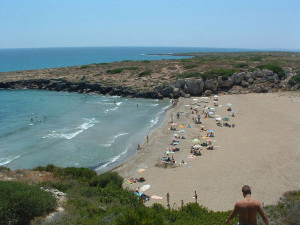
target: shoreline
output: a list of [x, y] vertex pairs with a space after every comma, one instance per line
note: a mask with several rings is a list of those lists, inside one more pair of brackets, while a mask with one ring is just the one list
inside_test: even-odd
[[[170, 193], [170, 203], [173, 208], [179, 207], [182, 199], [186, 203], [195, 201], [193, 197], [194, 191], [197, 191], [199, 203], [211, 210], [218, 211], [225, 211], [231, 209], [236, 201], [242, 198], [240, 190], [245, 183], [251, 186], [253, 191], [253, 197], [258, 199], [265, 204], [271, 204], [276, 203], [284, 192], [300, 188], [300, 180], [296, 178], [300, 171], [299, 160], [299, 151], [296, 147], [300, 142], [296, 134], [300, 132], [299, 126], [300, 122], [296, 115], [300, 108], [296, 103], [300, 103], [299, 93], [286, 92], [280, 93], [236, 95], [223, 95], [219, 97], [219, 104], [224, 106], [216, 108], [216, 115], [226, 116], [226, 103], [231, 102], [237, 116], [230, 122], [236, 124], [236, 128], [217, 127], [213, 118], [207, 119], [201, 119], [207, 129], [214, 129], [216, 133], [216, 141], [215, 146], [219, 146], [215, 151], [210, 151], [203, 148], [202, 155], [192, 159], [187, 158], [193, 139], [203, 135], [199, 130], [198, 124], [193, 124], [191, 111], [189, 107], [194, 98], [180, 98], [177, 106], [173, 107], [166, 112], [164, 121], [160, 127], [155, 129], [149, 136], [149, 143], [145, 142], [141, 145], [142, 149], [133, 156], [120, 165], [110, 171], [116, 171], [126, 180], [143, 177], [147, 180], [143, 183], [124, 184], [125, 188], [134, 189], [148, 183], [152, 187], [144, 193], [150, 196], [155, 195], [163, 197], [162, 201], [152, 199], [145, 204], [149, 206], [156, 202], [166, 205], [166, 193]], [[157, 160], [163, 157], [165, 152], [170, 145], [173, 131], [169, 130], [171, 113], [175, 121], [180, 125], [192, 124], [193, 128], [184, 128], [186, 139], [180, 141], [179, 147], [180, 151], [172, 154], [177, 162], [172, 166], [164, 166]], [[183, 112], [177, 122], [176, 115], [177, 111]], [[188, 164], [178, 166], [182, 159]], [[138, 169], [146, 169], [138, 174]], [[208, 105], [213, 105], [210, 99]], [[283, 140], [284, 144], [277, 140]]]

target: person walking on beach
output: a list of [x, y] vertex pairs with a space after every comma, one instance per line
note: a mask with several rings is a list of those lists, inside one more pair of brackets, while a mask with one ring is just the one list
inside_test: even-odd
[[249, 186], [248, 185], [244, 185], [242, 189], [242, 191], [244, 199], [237, 202], [236, 203], [234, 207], [233, 211], [227, 219], [226, 222], [227, 225], [231, 223], [230, 222], [238, 213], [239, 215], [239, 221], [238, 225], [256, 225], [257, 223], [257, 219], [256, 217], [258, 212], [260, 214], [263, 220], [266, 225], [269, 225], [269, 223], [266, 215], [262, 207], [262, 205], [259, 201], [252, 198], [251, 195], [251, 190]]

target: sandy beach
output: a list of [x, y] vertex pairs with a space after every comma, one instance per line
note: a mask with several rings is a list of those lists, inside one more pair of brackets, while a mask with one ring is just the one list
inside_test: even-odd
[[[150, 187], [145, 193], [150, 196], [155, 195], [164, 198], [160, 200], [151, 199], [146, 205], [151, 205], [156, 202], [166, 205], [166, 194], [170, 193], [170, 205], [175, 208], [180, 207], [182, 199], [184, 204], [196, 201], [193, 197], [195, 190], [198, 195], [198, 203], [214, 211], [223, 211], [232, 209], [235, 202], [242, 198], [241, 187], [247, 183], [252, 189], [252, 196], [261, 201], [265, 205], [276, 203], [284, 192], [291, 190], [300, 189], [300, 140], [299, 136], [300, 132], [300, 94], [293, 92], [284, 93], [253, 94], [241, 95], [219, 95], [219, 105], [214, 107], [212, 98], [204, 100], [199, 97], [180, 98], [178, 104], [168, 111], [162, 126], [149, 135], [149, 142], [144, 142], [135, 156], [122, 165], [114, 169], [126, 180], [143, 177], [147, 180], [143, 183], [123, 184], [131, 190], [149, 183]], [[235, 124], [234, 128], [216, 126], [216, 118], [201, 118], [202, 124], [194, 124], [191, 107], [195, 107], [198, 102], [194, 98], [205, 102], [198, 103], [201, 112], [204, 106], [215, 108], [215, 115], [229, 118], [228, 124]], [[202, 155], [190, 158], [190, 148], [194, 145], [192, 140], [200, 138], [203, 143], [206, 139], [201, 139], [207, 132], [200, 131], [202, 125], [206, 129], [211, 129], [215, 131], [215, 137], [210, 138], [214, 141], [214, 150], [208, 150], [202, 146]], [[163, 153], [170, 147], [177, 147], [181, 150], [169, 155], [174, 157], [176, 163], [171, 165], [160, 162], [161, 158], [167, 155]], [[175, 146], [171, 145], [174, 132], [187, 139], [179, 139], [179, 144]], [[177, 130], [185, 130], [185, 133], [171, 130], [171, 114], [176, 124]], [[231, 107], [236, 117], [231, 117], [232, 113], [227, 111], [227, 103], [232, 103]], [[176, 117], [176, 112], [180, 112], [180, 119]], [[186, 163], [181, 165], [182, 159]], [[144, 168], [143, 172], [137, 171]], [[179, 128], [181, 124], [185, 128]], [[188, 128], [189, 123], [192, 127]], [[201, 113], [201, 117], [205, 116]]]

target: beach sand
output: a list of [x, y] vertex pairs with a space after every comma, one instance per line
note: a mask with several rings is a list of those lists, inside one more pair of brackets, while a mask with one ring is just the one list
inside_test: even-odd
[[[191, 140], [208, 134], [204, 132], [200, 132], [201, 124], [194, 124], [190, 108], [195, 101], [193, 97], [187, 99], [181, 98], [176, 106], [167, 111], [165, 119], [161, 127], [149, 134], [149, 143], [143, 143], [135, 156], [120, 166], [114, 169], [125, 179], [145, 177], [146, 181], [142, 183], [124, 184], [125, 188], [134, 189], [146, 184], [152, 186], [144, 193], [150, 196], [154, 195], [163, 197], [162, 201], [153, 199], [145, 204], [149, 206], [155, 203], [160, 203], [166, 206], [166, 194], [170, 193], [170, 205], [175, 208], [180, 207], [182, 199], [184, 204], [196, 201], [193, 197], [195, 190], [198, 195], [198, 203], [213, 211], [225, 211], [233, 208], [235, 202], [242, 198], [241, 187], [246, 184], [252, 188], [252, 197], [258, 199], [265, 205], [276, 203], [285, 191], [300, 189], [300, 114], [300, 94], [292, 92], [284, 93], [251, 94], [241, 95], [219, 95], [219, 106], [215, 107], [216, 115], [225, 116], [233, 114], [227, 111], [227, 103], [232, 103], [232, 109], [235, 113], [235, 117], [230, 117], [229, 124], [236, 124], [234, 128], [216, 126], [215, 118], [202, 118], [201, 120], [206, 129], [215, 129], [214, 145], [216, 150], [208, 150], [203, 146], [202, 155], [194, 158], [187, 158], [190, 154], [190, 148], [193, 144]], [[177, 146], [181, 150], [173, 154], [177, 164], [166, 166], [157, 159], [164, 157], [168, 147], [173, 147], [171, 138], [175, 132], [169, 129], [171, 125], [171, 113], [178, 129], [184, 129], [186, 133], [177, 132], [180, 136], [184, 135], [187, 139], [181, 139]], [[200, 103], [200, 110], [204, 105], [213, 107], [213, 102], [211, 97], [207, 103]], [[179, 128], [179, 125], [185, 125], [192, 124], [192, 128]], [[176, 119], [176, 112], [180, 112], [180, 118]], [[182, 159], [188, 164], [179, 165]], [[142, 173], [136, 172], [140, 169], [145, 169]], [[199, 96], [195, 98], [202, 100]]]

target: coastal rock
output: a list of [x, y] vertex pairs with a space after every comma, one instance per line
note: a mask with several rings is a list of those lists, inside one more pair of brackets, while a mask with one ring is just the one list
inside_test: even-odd
[[257, 69], [252, 73], [254, 77], [262, 77], [265, 75], [260, 71], [262, 70]]
[[183, 89], [185, 84], [185, 80], [183, 79], [179, 79], [177, 80], [173, 83], [173, 85], [174, 87], [179, 89]]
[[232, 81], [231, 77], [227, 77], [229, 78], [224, 80], [220, 75], [218, 78], [218, 88], [229, 87], [231, 87], [233, 83], [233, 79]]
[[180, 89], [178, 88], [174, 88], [173, 91], [173, 98], [179, 98], [180, 96]]
[[268, 76], [273, 76], [274, 72], [273, 74], [273, 71], [266, 69], [264, 69], [261, 71], [263, 75]]
[[204, 96], [208, 96], [207, 97], [212, 95], [214, 93], [210, 90], [206, 90], [204, 93]]
[[195, 96], [200, 95], [203, 91], [204, 84], [202, 78], [200, 79], [195, 79], [189, 78], [184, 80], [184, 92]]
[[246, 73], [244, 72], [240, 72], [242, 73], [234, 73], [231, 77], [233, 85], [234, 84], [241, 84], [241, 82], [245, 79], [246, 75]]
[[248, 87], [249, 85], [249, 83], [247, 81], [243, 80], [242, 79], [241, 86], [244, 87]]
[[254, 79], [252, 78], [250, 78], [246, 81], [250, 84], [253, 84], [254, 83]]
[[218, 82], [213, 80], [212, 80], [208, 79], [210, 80], [205, 80], [204, 85], [204, 89], [207, 90], [211, 90], [212, 92], [216, 92], [218, 87]]
[[261, 85], [251, 85], [253, 86], [249, 87], [253, 92], [260, 93], [267, 93], [269, 90], [269, 88], [265, 86]]

